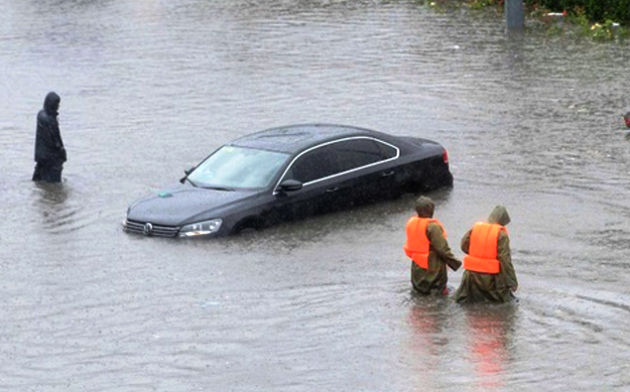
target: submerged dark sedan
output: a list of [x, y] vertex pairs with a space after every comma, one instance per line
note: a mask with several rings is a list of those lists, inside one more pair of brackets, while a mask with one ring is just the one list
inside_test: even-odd
[[449, 170], [447, 151], [437, 142], [413, 137], [397, 137], [376, 131], [349, 126], [326, 124], [306, 124], [273, 128], [239, 138], [219, 148], [186, 174], [176, 185], [132, 203], [128, 209], [122, 226], [126, 232], [165, 237], [222, 236], [252, 229], [258, 229], [284, 221], [293, 220], [398, 196], [403, 193], [426, 191], [452, 185], [452, 176]]

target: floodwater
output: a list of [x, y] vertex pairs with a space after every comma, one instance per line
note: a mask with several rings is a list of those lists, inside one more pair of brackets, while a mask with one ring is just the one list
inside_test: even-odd
[[[0, 391], [40, 391], [627, 391], [630, 386], [630, 250], [629, 145], [620, 115], [630, 106], [629, 43], [595, 43], [570, 37], [550, 37], [532, 30], [522, 40], [505, 38], [501, 18], [467, 11], [439, 11], [415, 1], [341, 0], [171, 0], [0, 0], [0, 199], [2, 222], [0, 245]], [[268, 127], [303, 122], [343, 123], [438, 140], [449, 149], [454, 188], [431, 193], [456, 255], [462, 256], [458, 241], [476, 220], [484, 219], [496, 204], [505, 204], [512, 217], [510, 228], [514, 263], [520, 282], [518, 305], [462, 307], [449, 300], [417, 297], [411, 292], [408, 261], [402, 251], [405, 221], [412, 213], [414, 196], [229, 238], [207, 241], [187, 241], [137, 237], [122, 233], [120, 223], [129, 202], [180, 178], [184, 170], [233, 137]], [[50, 89], [62, 96], [59, 121], [68, 153], [63, 185], [39, 185], [31, 182], [35, 116]], [[449, 285], [456, 289], [463, 272], [450, 274]]]

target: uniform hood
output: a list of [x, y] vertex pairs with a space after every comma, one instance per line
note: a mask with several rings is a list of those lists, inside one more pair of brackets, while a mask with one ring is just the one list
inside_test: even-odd
[[52, 115], [54, 116], [58, 115], [58, 110], [60, 102], [60, 97], [54, 92], [49, 92], [46, 97], [44, 103], [43, 107], [45, 111], [48, 115]]
[[424, 196], [420, 196], [416, 201], [415, 205], [416, 211], [419, 217], [424, 218], [432, 218], [434, 213], [435, 206], [433, 201], [429, 198]]
[[511, 222], [511, 220], [506, 208], [501, 205], [497, 205], [491, 213], [488, 218], [488, 222], [494, 224], [498, 224], [502, 226], [505, 226]]

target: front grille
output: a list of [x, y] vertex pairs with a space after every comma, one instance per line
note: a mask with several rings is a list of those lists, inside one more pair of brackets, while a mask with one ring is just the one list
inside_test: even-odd
[[178, 233], [180, 228], [176, 226], [167, 226], [152, 224], [150, 224], [150, 231], [147, 227], [148, 222], [143, 222], [127, 220], [123, 223], [123, 230], [130, 233], [139, 234], [147, 236], [166, 237], [176, 237]]

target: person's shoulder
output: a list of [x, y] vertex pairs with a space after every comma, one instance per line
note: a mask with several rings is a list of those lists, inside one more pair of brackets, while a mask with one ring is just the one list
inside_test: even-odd
[[44, 109], [41, 109], [37, 114], [37, 118], [40, 119], [48, 119], [49, 116], [48, 115]]
[[427, 227], [430, 230], [437, 230], [444, 231], [443, 226], [439, 220], [433, 220], [428, 222]]

